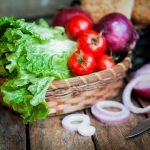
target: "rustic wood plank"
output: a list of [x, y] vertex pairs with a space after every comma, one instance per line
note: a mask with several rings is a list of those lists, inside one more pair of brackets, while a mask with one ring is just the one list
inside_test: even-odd
[[18, 116], [20, 115], [15, 114], [0, 104], [0, 150], [26, 150], [26, 130], [25, 126], [22, 121], [22, 119]]
[[[137, 115], [131, 114], [129, 120], [121, 124], [115, 125], [109, 125], [98, 121], [91, 115], [90, 110], [86, 110], [87, 114], [89, 114], [93, 124], [96, 128], [96, 135], [93, 136], [93, 140], [96, 146], [101, 148], [101, 150], [129, 150], [127, 149], [134, 150], [145, 150], [150, 149], [150, 139], [149, 141], [150, 135], [147, 133], [143, 134], [131, 139], [126, 139], [125, 137], [130, 130], [135, 127], [138, 123], [144, 119], [145, 119], [145, 116], [143, 115]], [[118, 99], [119, 101], [119, 98]]]
[[94, 150], [94, 146], [91, 137], [84, 137], [75, 132], [70, 132], [62, 128], [61, 124], [62, 116], [58, 116], [54, 117], [50, 117], [42, 121], [39, 121], [35, 123], [30, 124], [30, 128], [29, 132], [30, 134], [30, 138], [31, 150], [71, 150], [83, 150], [87, 149], [90, 150]]

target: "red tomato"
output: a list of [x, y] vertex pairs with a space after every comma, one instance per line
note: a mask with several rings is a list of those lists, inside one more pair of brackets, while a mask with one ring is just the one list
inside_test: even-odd
[[84, 31], [88, 29], [92, 29], [93, 25], [92, 21], [87, 17], [83, 16], [75, 16], [73, 17], [69, 20], [67, 25], [66, 27], [66, 31], [68, 35], [70, 38], [75, 40], [76, 39], [77, 39], [80, 34]]
[[79, 50], [80, 49], [82, 49], [84, 51], [89, 51], [93, 53], [96, 58], [97, 58], [103, 55], [106, 50], [106, 40], [104, 36], [99, 34], [99, 33], [92, 30], [88, 30], [84, 32], [79, 36], [77, 43], [78, 43]]
[[114, 61], [109, 55], [105, 54], [103, 55], [102, 56], [98, 58], [97, 63], [97, 70], [99, 71], [107, 69], [116, 65], [116, 63]]
[[71, 56], [69, 60], [69, 66], [72, 72], [77, 75], [85, 75], [89, 74], [93, 72], [96, 66], [96, 61], [92, 53], [88, 52], [84, 53], [80, 50], [78, 50], [74, 52]]

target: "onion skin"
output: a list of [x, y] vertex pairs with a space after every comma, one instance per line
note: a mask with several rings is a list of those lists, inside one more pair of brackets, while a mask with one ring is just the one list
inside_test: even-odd
[[[139, 83], [134, 87], [134, 92], [139, 96], [146, 99], [150, 99], [150, 81], [146, 81], [145, 83], [144, 81]], [[150, 63], [148, 64], [147, 64], [143, 66], [135, 72], [134, 77], [133, 75], [133, 79], [140, 76], [145, 75], [149, 75], [150, 77]]]
[[150, 86], [149, 88], [143, 89], [138, 89], [134, 88], [134, 92], [139, 96], [142, 98], [146, 99], [150, 99]]
[[65, 8], [60, 10], [53, 19], [52, 22], [52, 24], [50, 25], [55, 26], [61, 26], [66, 27], [67, 24], [70, 19], [75, 16], [80, 16], [78, 15], [82, 16], [86, 16], [87, 17], [93, 22], [91, 18], [89, 17], [88, 13], [87, 13], [84, 11], [78, 8], [74, 8], [70, 7], [69, 8]]
[[133, 27], [132, 24], [129, 19], [128, 19], [123, 15], [119, 13], [112, 13], [103, 17], [95, 26], [95, 30], [99, 32], [104, 31], [104, 33], [103, 35], [105, 36], [107, 43], [107, 47], [108, 51], [115, 53], [119, 53], [133, 49], [139, 37], [137, 33]]

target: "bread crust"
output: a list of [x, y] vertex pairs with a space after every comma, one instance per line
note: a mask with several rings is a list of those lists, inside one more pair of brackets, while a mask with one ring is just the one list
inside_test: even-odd
[[133, 8], [132, 17], [133, 21], [138, 24], [149, 25], [150, 23], [150, 0], [135, 0], [135, 4]]
[[90, 15], [93, 18], [94, 22], [98, 22], [103, 16], [113, 12], [119, 12], [125, 15], [126, 16], [130, 19], [131, 17], [131, 15], [134, 3], [134, 0], [81, 0], [81, 9], [87, 11]]

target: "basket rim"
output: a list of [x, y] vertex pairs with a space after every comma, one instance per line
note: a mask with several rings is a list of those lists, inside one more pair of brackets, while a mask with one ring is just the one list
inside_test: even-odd
[[128, 69], [132, 67], [131, 58], [131, 50], [130, 50], [125, 58], [120, 62], [114, 66], [108, 69], [102, 71], [94, 72], [88, 75], [81, 76], [77, 76], [65, 79], [57, 80], [59, 79], [53, 80], [49, 87], [49, 90], [55, 90], [64, 88], [68, 88], [76, 86], [80, 86], [85, 84], [89, 84], [93, 82], [104, 81], [105, 81], [111, 78], [117, 78], [119, 76], [123, 76]]

